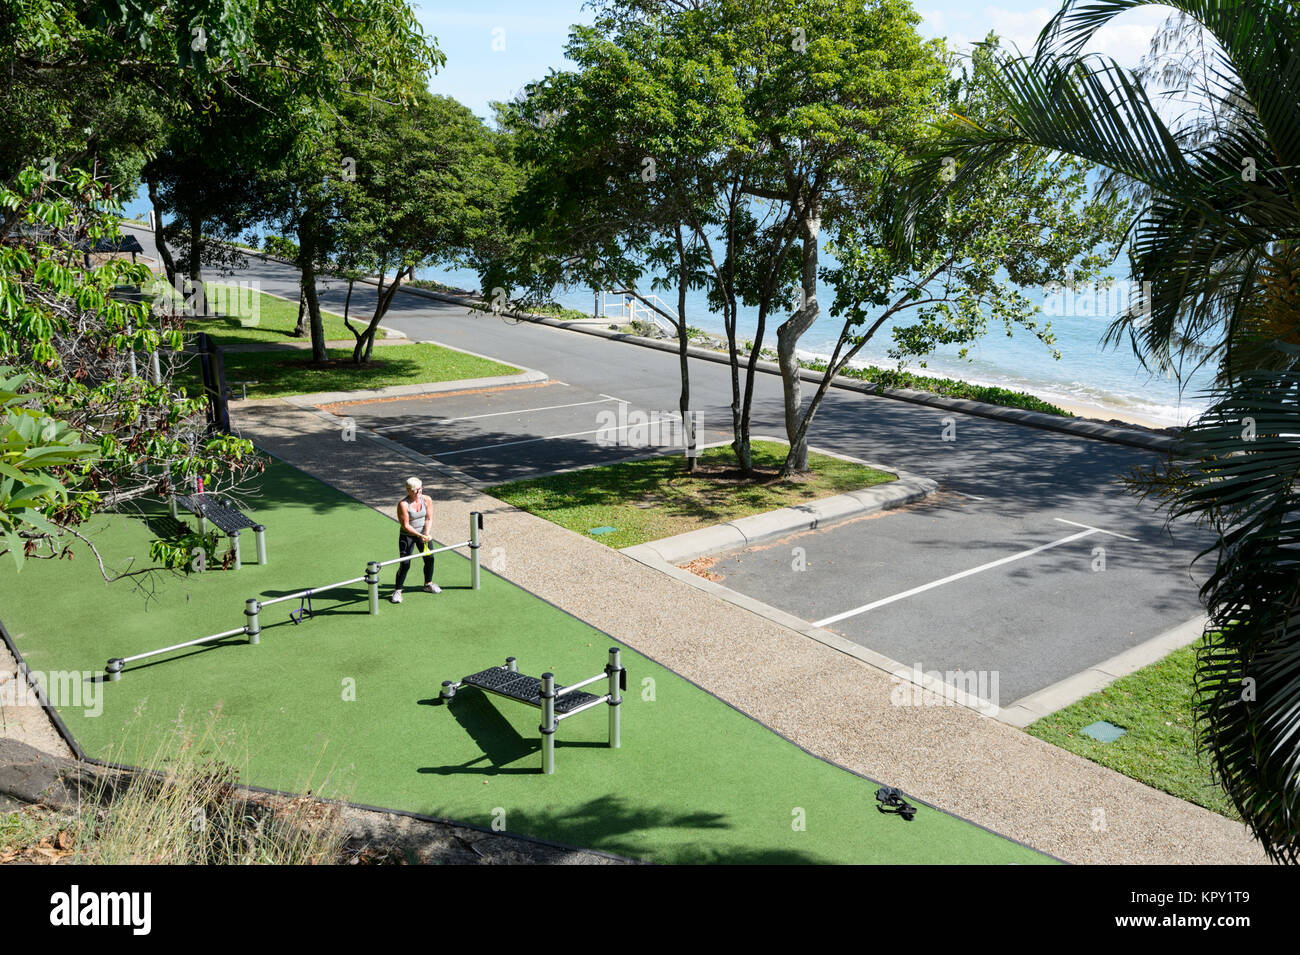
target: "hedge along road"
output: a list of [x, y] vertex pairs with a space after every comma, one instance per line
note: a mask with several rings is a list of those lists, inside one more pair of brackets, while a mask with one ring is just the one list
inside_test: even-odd
[[[813, 547], [809, 572], [763, 575], [763, 599], [815, 622], [954, 573], [982, 566], [1074, 532], [1062, 519], [1113, 532], [1070, 543], [889, 604], [888, 615], [869, 613], [827, 625], [905, 664], [946, 669], [985, 669], [1020, 661], [1002, 696], [1054, 677], [1100, 662], [1198, 615], [1195, 591], [1205, 569], [1189, 574], [1192, 558], [1213, 541], [1210, 535], [1184, 524], [1167, 531], [1161, 515], [1126, 492], [1119, 481], [1135, 467], [1149, 467], [1160, 459], [1155, 452], [832, 388], [812, 425], [812, 445], [934, 479], [950, 496], [939, 533], [923, 533], [886, 515], [862, 525], [881, 527], [881, 533], [851, 532], [852, 543], [833, 542], [820, 562]], [[399, 295], [383, 323], [413, 338], [427, 339], [530, 367], [593, 396], [616, 396], [633, 409], [666, 418], [676, 413], [680, 384], [677, 355], [562, 329], [479, 313], [415, 295]], [[518, 478], [555, 469], [553, 440], [519, 442], [528, 438], [551, 438], [546, 417], [521, 417], [493, 450], [474, 444], [477, 467]], [[690, 359], [692, 405], [704, 428], [726, 432], [730, 425], [729, 370], [725, 364]], [[755, 389], [753, 434], [784, 435], [780, 379], [760, 373]], [[293, 267], [252, 257], [232, 279], [258, 282], [262, 290], [297, 299], [299, 278]], [[946, 668], [931, 652], [956, 632], [971, 648], [990, 647]], [[323, 307], [341, 312], [347, 284], [335, 278], [319, 291]], [[353, 313], [366, 314], [374, 303], [374, 288], [360, 285], [353, 292]], [[890, 652], [856, 630], [869, 624], [888, 630], [895, 645]], [[1099, 545], [1108, 549], [1104, 572], [1095, 571], [1092, 550]], [[588, 438], [596, 464], [607, 452]], [[591, 404], [590, 429], [563, 425], [574, 431], [600, 428]], [[476, 413], [461, 406], [451, 418]], [[429, 419], [426, 432], [435, 433], [438, 419]], [[886, 581], [885, 564], [899, 579]], [[149, 254], [151, 236], [139, 234]]]

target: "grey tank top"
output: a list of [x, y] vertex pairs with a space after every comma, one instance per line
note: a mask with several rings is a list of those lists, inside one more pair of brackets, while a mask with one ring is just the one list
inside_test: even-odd
[[418, 510], [409, 502], [407, 502], [408, 510], [408, 520], [411, 527], [416, 531], [422, 533], [425, 526], [427, 515], [427, 509], [424, 503], [424, 498], [422, 494], [418, 500], [419, 506]]

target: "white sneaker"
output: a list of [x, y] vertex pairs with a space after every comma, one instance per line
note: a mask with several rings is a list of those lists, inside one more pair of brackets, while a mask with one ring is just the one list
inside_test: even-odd
[[402, 601], [402, 590], [395, 590], [392, 594], [390, 598], [391, 602], [395, 604], [400, 604]]
[[440, 587], [434, 583], [429, 583], [424, 586], [424, 591], [433, 594], [439, 594], [442, 592]]

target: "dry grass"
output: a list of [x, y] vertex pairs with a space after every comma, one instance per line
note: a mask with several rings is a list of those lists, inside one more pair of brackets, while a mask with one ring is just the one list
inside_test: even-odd
[[345, 860], [341, 806], [312, 799], [311, 795], [280, 797], [250, 793], [240, 788], [234, 766], [240, 762], [234, 741], [220, 733], [216, 716], [197, 733], [180, 726], [165, 739], [139, 773], [101, 773], [77, 813], [60, 813], [32, 806], [0, 816], [0, 861], [61, 862], [120, 865], [281, 865], [332, 864]]

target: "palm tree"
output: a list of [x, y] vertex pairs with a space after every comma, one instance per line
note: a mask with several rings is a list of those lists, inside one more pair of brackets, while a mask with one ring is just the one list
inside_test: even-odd
[[[1211, 619], [1197, 674], [1198, 737], [1220, 782], [1271, 858], [1295, 862], [1300, 852], [1300, 429], [1300, 13], [1296, 4], [1285, 0], [1161, 0], [1179, 11], [1157, 38], [1162, 58], [1139, 76], [1083, 48], [1113, 18], [1156, 0], [1068, 0], [1042, 31], [1032, 55], [998, 56], [996, 113], [977, 122], [956, 114], [942, 121], [938, 141], [912, 169], [914, 187], [905, 200], [903, 239], [912, 215], [929, 202], [959, 200], [965, 184], [1023, 151], [1044, 150], [1089, 160], [1104, 171], [1102, 186], [1137, 199], [1127, 242], [1132, 278], [1150, 291], [1107, 331], [1108, 342], [1128, 341], [1147, 367], [1183, 375], [1207, 362], [1217, 376], [1210, 410], [1190, 426], [1168, 464], [1135, 477], [1130, 486], [1167, 506], [1170, 520], [1184, 515], [1218, 530], [1217, 565], [1202, 591]], [[1170, 88], [1154, 100], [1147, 90], [1154, 80]]]

